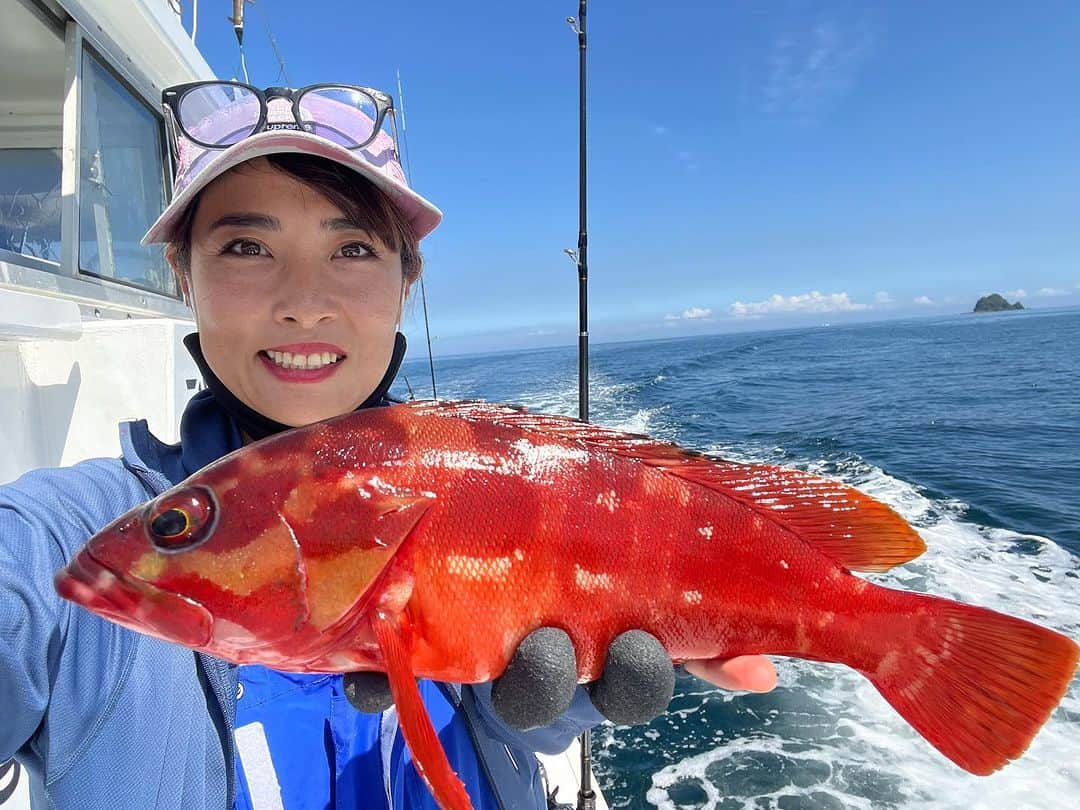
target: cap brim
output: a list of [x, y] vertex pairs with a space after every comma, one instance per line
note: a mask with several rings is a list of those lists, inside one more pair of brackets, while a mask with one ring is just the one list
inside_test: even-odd
[[322, 137], [301, 131], [276, 130], [262, 132], [245, 139], [214, 156], [198, 173], [194, 179], [176, 195], [140, 241], [144, 245], [173, 241], [176, 236], [175, 229], [189, 203], [213, 180], [240, 164], [257, 157], [281, 153], [307, 154], [328, 159], [347, 167], [369, 180], [388, 195], [401, 212], [418, 240], [430, 233], [442, 221], [442, 213], [437, 207], [402, 183], [382, 173], [356, 153]]

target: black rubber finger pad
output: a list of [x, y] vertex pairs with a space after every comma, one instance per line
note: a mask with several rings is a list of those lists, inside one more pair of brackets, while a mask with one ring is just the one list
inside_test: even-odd
[[670, 656], [657, 639], [649, 633], [639, 630], [631, 630], [620, 634], [610, 645], [601, 678], [591, 686], [590, 693], [593, 704], [608, 720], [618, 725], [633, 725], [647, 723], [666, 710], [674, 691], [675, 673]]
[[549, 725], [570, 707], [577, 684], [576, 659], [572, 642], [564, 630], [545, 626], [534, 631], [522, 641], [503, 674], [493, 682], [491, 695], [493, 707], [505, 723], [520, 731]]
[[343, 683], [345, 694], [350, 704], [359, 711], [366, 713], [381, 713], [394, 704], [387, 676], [381, 672], [356, 672], [344, 674]]

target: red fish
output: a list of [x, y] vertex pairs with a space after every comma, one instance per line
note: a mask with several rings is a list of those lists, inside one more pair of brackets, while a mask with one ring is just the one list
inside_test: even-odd
[[879, 587], [849, 572], [886, 570], [924, 551], [920, 537], [891, 509], [852, 488], [794, 470], [716, 460], [648, 439], [558, 417], [481, 403], [414, 403], [359, 412], [275, 436], [239, 450], [102, 530], [56, 578], [59, 594], [125, 626], [238, 662], [306, 672], [387, 671], [406, 742], [438, 802], [446, 808], [468, 808], [470, 800], [445, 757], [418, 695], [414, 677], [465, 683], [487, 682], [501, 673], [521, 640], [538, 626], [561, 626], [574, 642], [580, 682], [598, 678], [609, 641], [626, 629], [643, 629], [658, 637], [674, 661], [766, 653], [846, 664], [868, 677], [894, 708], [946, 757], [973, 774], [989, 774], [1021, 754], [1063, 695], [1076, 669], [1080, 648], [1069, 638], [1031, 623], [949, 600]]

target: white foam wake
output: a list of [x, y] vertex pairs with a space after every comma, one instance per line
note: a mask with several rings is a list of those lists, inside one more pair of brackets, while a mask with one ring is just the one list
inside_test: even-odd
[[[641, 408], [631, 405], [636, 384], [612, 381], [604, 374], [594, 372], [590, 377], [590, 411], [591, 421], [626, 432], [644, 434], [659, 438], [670, 435], [671, 426], [662, 418], [668, 407]], [[552, 386], [527, 390], [517, 397], [516, 402], [532, 411], [577, 417], [578, 413], [578, 395], [577, 378], [569, 373]]]

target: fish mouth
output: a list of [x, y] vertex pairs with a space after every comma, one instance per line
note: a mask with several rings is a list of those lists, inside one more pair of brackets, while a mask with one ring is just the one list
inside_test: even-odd
[[150, 584], [123, 577], [94, 557], [89, 548], [83, 548], [69, 564], [55, 575], [54, 584], [59, 595], [107, 619], [134, 631], [193, 648], [205, 648], [212, 639], [213, 618], [204, 606], [183, 596], [162, 590]]

